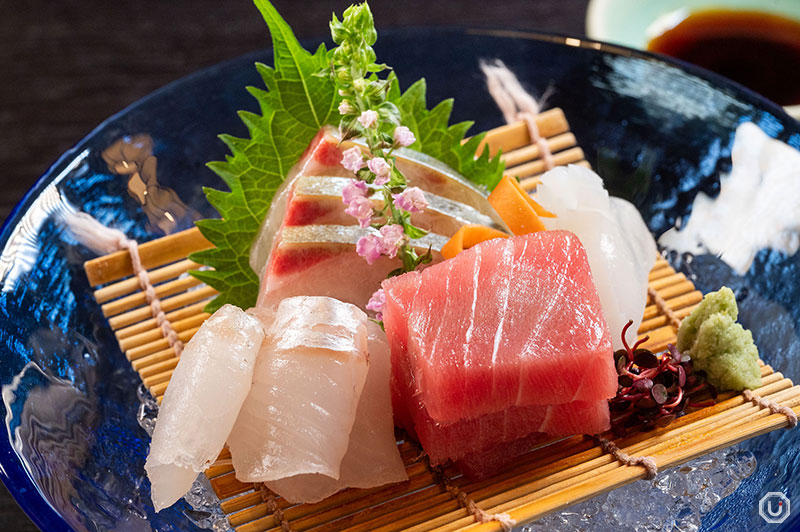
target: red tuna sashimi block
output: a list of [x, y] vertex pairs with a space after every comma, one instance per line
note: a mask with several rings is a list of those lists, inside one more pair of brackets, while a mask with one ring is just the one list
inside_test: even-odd
[[509, 442], [496, 445], [489, 450], [470, 454], [454, 463], [462, 473], [473, 480], [482, 480], [502, 472], [508, 466], [516, 461], [522, 455], [550, 439], [548, 435], [540, 433], [534, 433], [525, 437]]
[[583, 247], [575, 235], [566, 231], [545, 231], [506, 239], [489, 240], [463, 252], [456, 257], [418, 272], [412, 272], [383, 281], [387, 302], [384, 312], [384, 322], [393, 352], [393, 361], [407, 360], [413, 386], [431, 418], [438, 423], [451, 423], [500, 411], [512, 406], [551, 405], [582, 401], [590, 402], [613, 397], [617, 388], [610, 337]]
[[406, 360], [392, 360], [392, 391], [395, 422], [421, 443], [433, 465], [455, 460], [465, 459], [469, 462], [477, 462], [476, 456], [509, 442], [524, 438], [533, 433], [545, 434], [550, 438], [582, 433], [594, 434], [606, 431], [610, 426], [610, 414], [607, 399], [602, 399], [589, 402], [579, 401], [563, 404], [514, 407], [473, 419], [467, 419], [448, 424], [436, 423], [429, 415], [416, 392]]
[[607, 400], [599, 400], [591, 402], [576, 401], [571, 403], [554, 405], [538, 405], [522, 407], [512, 407], [504, 411], [446, 425], [434, 423], [423, 409], [412, 413], [417, 438], [427, 453], [433, 465], [440, 464], [452, 460], [468, 459], [528, 436], [535, 433], [543, 434], [549, 437], [560, 437], [583, 433], [594, 434], [608, 430], [610, 425], [610, 414]]

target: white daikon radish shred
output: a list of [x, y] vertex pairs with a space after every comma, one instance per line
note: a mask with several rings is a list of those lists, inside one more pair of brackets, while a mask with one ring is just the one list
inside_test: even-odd
[[601, 178], [591, 170], [579, 166], [571, 165], [552, 169], [542, 176], [536, 199], [543, 207], [555, 214], [557, 218], [541, 218], [547, 229], [565, 229], [576, 234], [585, 248], [605, 318], [610, 329], [614, 349], [621, 349], [621, 331], [629, 320], [635, 321], [628, 331], [627, 340], [633, 342], [642, 319], [647, 300], [648, 275], [657, 257], [657, 248], [653, 238], [637, 209], [624, 199], [609, 197]]
[[223, 447], [250, 388], [256, 358], [264, 336], [263, 327], [258, 319], [231, 305], [225, 305], [206, 320], [185, 348], [171, 379], [159, 411], [145, 468], [151, 483], [151, 496], [156, 512], [172, 505], [188, 491], [197, 475], [216, 459]]

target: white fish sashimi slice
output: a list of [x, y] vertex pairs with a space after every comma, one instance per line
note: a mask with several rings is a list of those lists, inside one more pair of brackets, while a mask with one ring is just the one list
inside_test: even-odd
[[537, 202], [555, 214], [557, 218], [542, 218], [547, 229], [565, 229], [576, 234], [584, 246], [603, 309], [603, 313], [611, 332], [614, 349], [622, 348], [621, 331], [629, 319], [634, 321], [626, 337], [629, 343], [635, 340], [647, 300], [648, 275], [657, 257], [657, 248], [652, 235], [635, 207], [624, 199], [609, 197], [598, 174], [586, 168], [571, 165], [554, 169], [542, 176], [542, 181], [537, 190]]
[[145, 468], [151, 483], [151, 498], [157, 511], [172, 505], [190, 489], [193, 481], [220, 453], [237, 417], [250, 387], [255, 361], [265, 333], [260, 321], [231, 305], [225, 305], [205, 321], [184, 350], [171, 379], [159, 411]]
[[291, 503], [316, 503], [345, 488], [370, 488], [405, 481], [408, 477], [396, 443], [389, 382], [390, 376], [390, 353], [385, 334], [376, 323], [368, 322], [369, 369], [350, 436], [348, 449], [341, 463], [339, 480], [319, 474], [300, 475], [267, 483], [267, 487]]
[[[237, 479], [244, 482], [266, 482], [301, 474], [320, 474], [338, 478], [341, 461], [347, 450], [349, 437], [368, 370], [367, 353], [366, 314], [353, 305], [330, 298], [301, 296], [283, 299], [275, 311], [271, 323], [263, 323], [267, 331], [254, 371], [252, 385], [228, 440]], [[270, 319], [270, 313], [259, 312], [259, 318]]]

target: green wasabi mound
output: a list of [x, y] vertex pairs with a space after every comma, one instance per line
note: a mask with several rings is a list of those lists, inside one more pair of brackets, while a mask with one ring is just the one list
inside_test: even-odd
[[690, 350], [694, 343], [701, 325], [709, 316], [719, 313], [725, 314], [730, 317], [732, 321], [736, 321], [738, 317], [738, 309], [734, 293], [730, 288], [724, 286], [716, 292], [708, 293], [694, 311], [682, 321], [677, 336], [677, 346], [678, 351], [683, 352]]
[[724, 287], [718, 291], [707, 294], [698, 307], [682, 322], [678, 332], [677, 348], [682, 352], [689, 352], [695, 369], [706, 371], [708, 381], [720, 390], [734, 390], [753, 389], [761, 386], [761, 372], [758, 362], [759, 356], [750, 331], [745, 329], [735, 321], [738, 316], [738, 310], [734, 294], [729, 288]]

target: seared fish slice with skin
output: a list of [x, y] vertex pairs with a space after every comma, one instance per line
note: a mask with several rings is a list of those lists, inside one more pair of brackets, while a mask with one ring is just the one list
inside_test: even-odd
[[197, 475], [215, 460], [223, 448], [250, 388], [256, 358], [265, 334], [260, 321], [231, 305], [225, 305], [205, 321], [183, 351], [165, 394], [158, 415], [145, 468], [151, 483], [151, 496], [156, 512], [172, 505], [188, 491]]
[[[274, 244], [274, 238], [286, 224], [285, 219], [290, 215], [307, 223], [318, 224], [314, 220], [319, 204], [305, 204], [301, 212], [289, 213], [298, 179], [310, 176], [321, 176], [327, 178], [355, 178], [354, 174], [341, 166], [342, 152], [355, 145], [366, 151], [365, 145], [351, 141], [341, 142], [336, 128], [326, 125], [314, 138], [301, 159], [289, 173], [275, 195], [258, 235], [251, 246], [250, 265], [261, 278]], [[480, 223], [510, 233], [506, 225], [488, 202], [488, 192], [470, 182], [446, 165], [421, 153], [405, 148], [395, 150], [398, 168], [404, 172], [410, 186], [417, 186], [433, 196], [432, 208], [436, 210], [432, 217], [441, 220], [443, 216], [450, 217], [449, 223]], [[437, 198], [449, 200], [449, 206], [442, 209], [436, 206], [440, 203]], [[453, 209], [452, 202], [463, 204], [462, 208]], [[344, 212], [344, 205], [340, 203], [339, 208]], [[324, 211], [329, 207], [323, 207], [318, 211]], [[444, 231], [446, 237], [452, 236]]]
[[[346, 184], [353, 179], [348, 177], [314, 176], [301, 175], [297, 178], [290, 206], [286, 213], [284, 226], [319, 225], [323, 224], [344, 225], [356, 225], [357, 220], [345, 212], [345, 206], [342, 201], [342, 193]], [[412, 223], [431, 232], [450, 237], [463, 225], [483, 225], [502, 230], [491, 217], [464, 203], [441, 196], [428, 191], [425, 196], [430, 205], [424, 212], [411, 214]], [[383, 193], [379, 189], [370, 197], [375, 208], [380, 208], [383, 204]]]
[[[356, 253], [356, 243], [361, 236], [377, 232], [372, 228], [363, 229], [357, 226], [316, 225], [308, 226], [284, 227], [277, 238], [269, 262], [262, 278], [257, 306], [262, 307], [275, 306], [287, 297], [303, 295], [330, 297], [356, 305], [363, 309], [374, 291], [378, 289], [382, 280], [391, 272], [402, 265], [399, 258], [381, 257], [371, 265]], [[440, 250], [448, 238], [435, 234], [429, 234], [412, 242], [417, 252], [422, 254], [431, 249], [434, 264], [441, 261]]]
[[274, 311], [253, 310], [264, 322], [266, 333], [253, 374], [252, 385], [228, 439], [228, 444], [237, 478], [243, 482], [267, 482], [302, 474], [320, 474], [338, 479], [340, 464], [347, 450], [358, 404], [368, 371], [366, 315], [355, 306], [327, 297], [301, 297], [284, 299]]
[[408, 480], [408, 475], [396, 444], [389, 385], [390, 373], [390, 354], [385, 334], [377, 324], [368, 321], [369, 369], [356, 414], [347, 451], [342, 461], [338, 480], [319, 474], [300, 475], [266, 483], [270, 489], [291, 503], [316, 503], [345, 488], [358, 488], [365, 489]]

